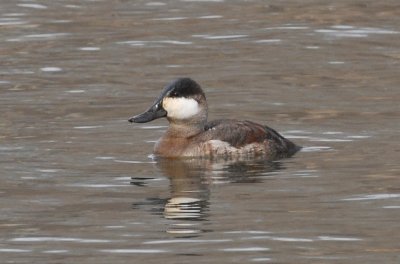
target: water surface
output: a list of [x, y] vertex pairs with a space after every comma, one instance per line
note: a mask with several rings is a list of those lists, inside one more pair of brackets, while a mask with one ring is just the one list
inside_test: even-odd
[[[287, 1], [276, 3], [261, 1], [101, 1], [20, 1], [2, 0], [0, 6], [0, 168], [0, 259], [5, 263], [148, 263], [398, 263], [400, 250], [398, 233], [400, 213], [399, 156], [399, 103], [400, 15], [397, 1], [374, 2], [370, 1], [326, 3], [322, 1]], [[149, 158], [154, 144], [168, 125], [164, 119], [148, 124], [128, 124], [127, 119], [148, 107], [166, 83], [179, 76], [190, 76], [202, 85], [208, 98], [211, 118], [229, 118], [248, 119], [269, 125], [305, 148], [293, 158], [277, 161], [225, 161], [189, 160], [168, 162]]]

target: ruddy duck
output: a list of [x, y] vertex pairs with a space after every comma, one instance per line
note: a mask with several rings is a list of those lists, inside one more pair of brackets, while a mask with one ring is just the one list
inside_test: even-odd
[[189, 78], [179, 78], [166, 86], [150, 108], [143, 113], [135, 116], [129, 119], [130, 122], [141, 123], [145, 123], [158, 118], [166, 117], [169, 122], [169, 126], [166, 132], [157, 142], [154, 149], [154, 155], [169, 158], [185, 157], [232, 158], [252, 158], [261, 157], [265, 159], [271, 160], [280, 158], [289, 157], [301, 148], [282, 136], [273, 129], [250, 121], [242, 121], [231, 119], [223, 119], [207, 122], [207, 116], [208, 108], [205, 95], [199, 84]]

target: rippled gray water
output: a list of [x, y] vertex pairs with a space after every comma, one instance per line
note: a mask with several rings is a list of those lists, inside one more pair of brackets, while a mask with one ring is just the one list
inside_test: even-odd
[[[400, 12], [398, 1], [278, 1], [214, 1], [188, 0], [156, 1], [78, 0], [46, 1], [2, 0], [0, 4], [0, 255], [1, 263], [361, 263], [400, 263], [400, 253], [399, 114]], [[126, 119], [148, 107], [166, 83], [179, 76], [190, 76], [202, 85], [208, 98], [211, 118], [229, 118], [248, 119], [270, 125], [305, 148], [294, 157], [276, 162], [245, 161], [239, 162], [213, 162], [202, 160], [176, 161], [152, 160], [149, 156], [155, 143], [167, 126], [165, 119], [144, 125], [130, 125]]]

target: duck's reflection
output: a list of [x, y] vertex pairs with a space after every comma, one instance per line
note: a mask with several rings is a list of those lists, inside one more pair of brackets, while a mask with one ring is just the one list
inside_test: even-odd
[[203, 220], [208, 210], [208, 203], [210, 191], [208, 183], [205, 176], [206, 168], [199, 160], [181, 160], [161, 159], [157, 161], [157, 165], [165, 176], [167, 176], [170, 180], [171, 197], [167, 201], [164, 208], [164, 216], [168, 219]]
[[[195, 236], [195, 234], [207, 231], [206, 225], [209, 218], [210, 190], [213, 185], [224, 183], [255, 183], [260, 182], [272, 172], [282, 169], [283, 167], [282, 163], [262, 160], [242, 160], [238, 161], [226, 160], [212, 160], [195, 158], [193, 159], [156, 159], [156, 164], [164, 176], [170, 179], [170, 195], [167, 199], [153, 198], [147, 198], [145, 202], [135, 203], [132, 205], [134, 209], [151, 205], [151, 209], [156, 215], [161, 214], [166, 219], [171, 221], [166, 232], [181, 236]], [[137, 186], [147, 186], [146, 181], [152, 178], [138, 178], [134, 177], [131, 183]]]
[[261, 160], [243, 161], [225, 161], [227, 160], [214, 161], [203, 159], [158, 159], [157, 165], [165, 176], [170, 179], [171, 196], [168, 200], [164, 208], [164, 215], [166, 219], [204, 220], [206, 218], [209, 204], [210, 188], [211, 184], [224, 183], [243, 183], [258, 182], [262, 180], [262, 176], [276, 170], [281, 169], [282, 165], [278, 162], [272, 162]]

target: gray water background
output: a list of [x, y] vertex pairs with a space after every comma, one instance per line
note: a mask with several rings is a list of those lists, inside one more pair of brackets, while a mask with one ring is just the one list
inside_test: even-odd
[[[136, 1], [74, 0], [44, 1], [1, 0], [0, 8], [0, 263], [354, 263], [400, 263], [399, 109], [400, 93], [400, 4], [396, 1], [189, 1]], [[167, 83], [180, 75], [192, 77], [203, 86], [209, 103], [210, 119], [221, 118], [247, 119], [269, 125], [305, 148], [292, 158], [274, 162], [155, 161], [149, 158], [154, 144], [166, 128], [166, 119], [140, 125], [128, 124], [127, 119], [147, 108]]]

